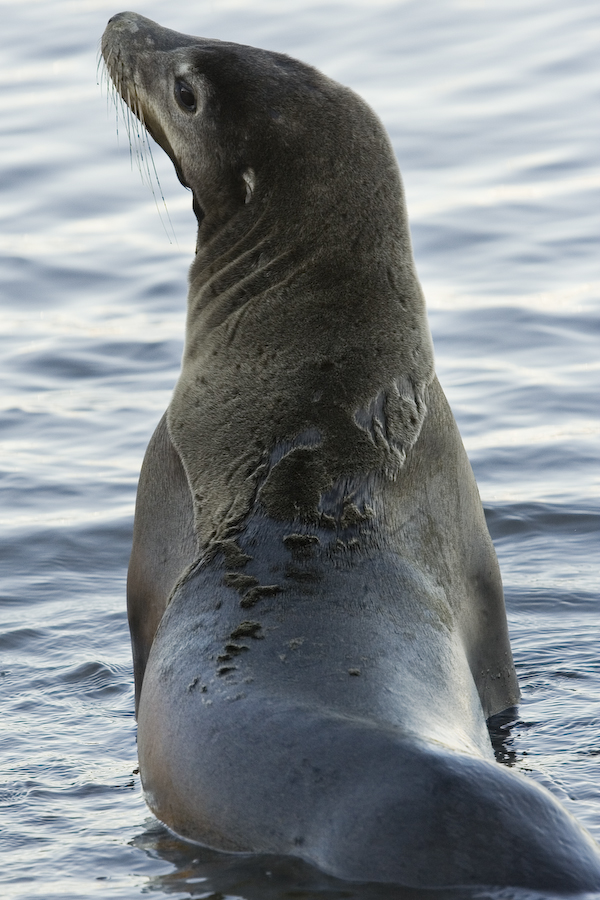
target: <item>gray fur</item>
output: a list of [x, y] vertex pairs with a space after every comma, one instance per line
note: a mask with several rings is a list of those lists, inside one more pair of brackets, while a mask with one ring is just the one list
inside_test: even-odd
[[518, 689], [508, 639], [500, 576], [475, 484], [453, 417], [434, 374], [431, 342], [412, 254], [400, 176], [385, 130], [363, 100], [308, 66], [277, 53], [177, 34], [131, 12], [112, 18], [102, 40], [103, 57], [118, 91], [173, 161], [181, 181], [192, 189], [199, 224], [196, 256], [191, 268], [186, 340], [182, 370], [171, 404], [149, 447], [140, 481], [128, 595], [136, 675], [141, 773], [148, 802], [156, 815], [185, 837], [223, 849], [297, 854], [342, 877], [430, 887], [483, 883], [560, 890], [600, 887], [600, 856], [591, 839], [545, 790], [494, 763], [484, 719], [517, 703]]

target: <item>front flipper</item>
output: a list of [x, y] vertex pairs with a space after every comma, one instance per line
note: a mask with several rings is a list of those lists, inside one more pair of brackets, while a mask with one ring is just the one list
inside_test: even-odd
[[137, 494], [132, 548], [127, 581], [127, 604], [133, 656], [137, 712], [146, 663], [155, 635], [174, 585], [182, 573], [197, 557], [197, 542], [193, 525], [193, 505], [187, 478], [181, 462], [169, 436], [165, 413], [148, 445], [141, 471]]

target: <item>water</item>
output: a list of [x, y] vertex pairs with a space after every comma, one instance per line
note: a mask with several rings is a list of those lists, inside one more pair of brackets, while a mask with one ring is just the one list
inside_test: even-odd
[[[181, 355], [187, 272], [195, 240], [190, 200], [158, 148], [154, 158], [169, 213], [139, 177], [122, 124], [116, 137], [115, 112], [96, 83], [96, 53], [106, 19], [120, 8], [111, 0], [0, 0], [2, 61], [0, 80], [1, 139], [0, 224], [2, 450], [0, 680], [2, 686], [0, 803], [2, 895], [9, 898], [134, 898], [150, 892], [155, 896], [229, 898], [398, 898], [398, 892], [346, 885], [298, 863], [275, 858], [233, 858], [186, 846], [161, 829], [145, 808], [137, 776], [131, 664], [123, 596], [137, 477], [146, 442], [168, 402]], [[417, 262], [428, 302], [439, 372], [472, 460], [503, 570], [512, 639], [523, 693], [518, 721], [504, 732], [498, 755], [549, 787], [600, 840], [599, 484], [600, 192], [600, 124], [594, 98], [600, 72], [597, 0], [422, 0], [318, 3], [222, 0], [175, 5], [149, 0], [137, 10], [171, 28], [280, 50], [309, 61], [360, 92], [380, 113], [393, 139], [405, 181]]]

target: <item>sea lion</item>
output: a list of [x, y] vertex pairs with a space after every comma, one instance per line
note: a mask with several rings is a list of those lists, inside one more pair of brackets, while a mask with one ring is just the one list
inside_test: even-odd
[[131, 12], [112, 17], [102, 39], [103, 58], [118, 92], [172, 160], [181, 182], [191, 189], [199, 225], [196, 255], [191, 267], [187, 329], [181, 376], [144, 460], [138, 493], [128, 595], [136, 684], [140, 769], [146, 797], [155, 815], [181, 836], [223, 850], [296, 854], [337, 876], [423, 888], [481, 884], [568, 891], [600, 888], [600, 854], [594, 841], [544, 789], [494, 762], [485, 719], [517, 703], [518, 689], [508, 638], [500, 575], [473, 476], [450, 410], [434, 374], [432, 349], [422, 295], [414, 265], [400, 177], [387, 134], [371, 109], [355, 93], [285, 55], [176, 33]]

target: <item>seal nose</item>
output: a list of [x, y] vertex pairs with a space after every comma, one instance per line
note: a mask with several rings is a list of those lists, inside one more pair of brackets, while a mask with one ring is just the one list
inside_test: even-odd
[[137, 30], [137, 21], [140, 17], [135, 13], [127, 11], [123, 11], [112, 16], [108, 21], [107, 25], [116, 25], [120, 23], [128, 26], [133, 30]]

